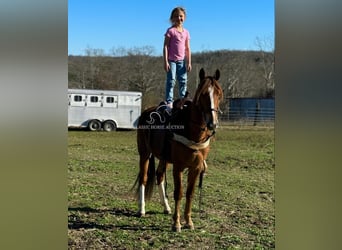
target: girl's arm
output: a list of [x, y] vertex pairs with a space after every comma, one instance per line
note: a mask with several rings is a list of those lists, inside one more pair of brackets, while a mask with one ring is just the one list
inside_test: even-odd
[[167, 73], [169, 71], [170, 67], [168, 61], [168, 50], [170, 39], [169, 37], [165, 36], [163, 48], [163, 53], [164, 65], [164, 69]]
[[190, 41], [191, 40], [187, 39], [185, 45], [185, 50], [187, 61], [187, 71], [190, 72], [192, 68], [191, 63], [191, 56]]

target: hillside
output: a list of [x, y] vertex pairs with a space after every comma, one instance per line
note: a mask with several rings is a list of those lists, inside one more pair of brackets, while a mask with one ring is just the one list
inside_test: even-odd
[[[163, 69], [163, 60], [161, 56], [151, 56], [147, 50], [143, 48], [127, 51], [123, 56], [102, 56], [95, 53], [91, 53], [87, 56], [69, 56], [68, 61], [68, 84], [69, 88], [81, 88], [142, 91], [143, 93], [143, 107], [151, 106], [158, 103], [163, 100], [164, 96], [166, 74]], [[192, 54], [192, 65], [193, 69], [188, 75], [188, 89], [191, 94], [194, 94], [198, 81], [198, 76], [199, 70], [203, 67], [208, 74], [213, 74], [217, 68], [221, 73], [220, 82], [224, 91], [225, 98], [232, 97], [274, 97], [274, 54], [270, 52], [256, 51], [237, 51], [219, 50]], [[175, 98], [177, 95], [177, 89], [178, 85], [176, 85], [175, 92]]]

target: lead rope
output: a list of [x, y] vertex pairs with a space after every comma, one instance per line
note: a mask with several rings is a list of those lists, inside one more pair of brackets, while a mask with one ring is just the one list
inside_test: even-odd
[[200, 194], [199, 201], [199, 209], [200, 213], [205, 211], [202, 211], [202, 187], [204, 172], [203, 170], [200, 174], [199, 185], [199, 190]]
[[167, 176], [166, 171], [167, 173], [167, 169], [165, 167], [165, 176], [164, 174], [165, 182], [165, 195], [168, 200], [167, 186], [168, 186], [167, 180]]
[[200, 194], [199, 201], [199, 210], [200, 212], [204, 212], [204, 210], [202, 210], [202, 195], [203, 197], [202, 193], [203, 187], [202, 189], [203, 185], [203, 178], [207, 168], [207, 166], [205, 159], [203, 162], [203, 169], [200, 174], [199, 181], [199, 187], [198, 185]]

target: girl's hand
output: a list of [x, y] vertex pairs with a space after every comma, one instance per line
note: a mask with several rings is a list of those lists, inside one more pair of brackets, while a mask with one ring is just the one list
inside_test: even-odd
[[168, 62], [167, 62], [165, 63], [164, 64], [164, 69], [167, 73], [170, 69], [170, 66]]
[[193, 69], [192, 68], [191, 64], [188, 64], [187, 67], [187, 72], [189, 72]]

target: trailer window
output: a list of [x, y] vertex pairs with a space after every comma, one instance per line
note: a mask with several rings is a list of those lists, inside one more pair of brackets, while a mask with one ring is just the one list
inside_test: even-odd
[[107, 97], [106, 100], [107, 103], [114, 103], [114, 97]]
[[112, 108], [118, 108], [118, 96], [106, 96], [104, 99], [103, 107]]
[[96, 96], [91, 96], [90, 98], [90, 102], [96, 103], [97, 101], [98, 103], [98, 97]]
[[74, 97], [74, 101], [77, 102], [81, 102], [82, 100], [82, 96], [79, 95], [75, 95]]

